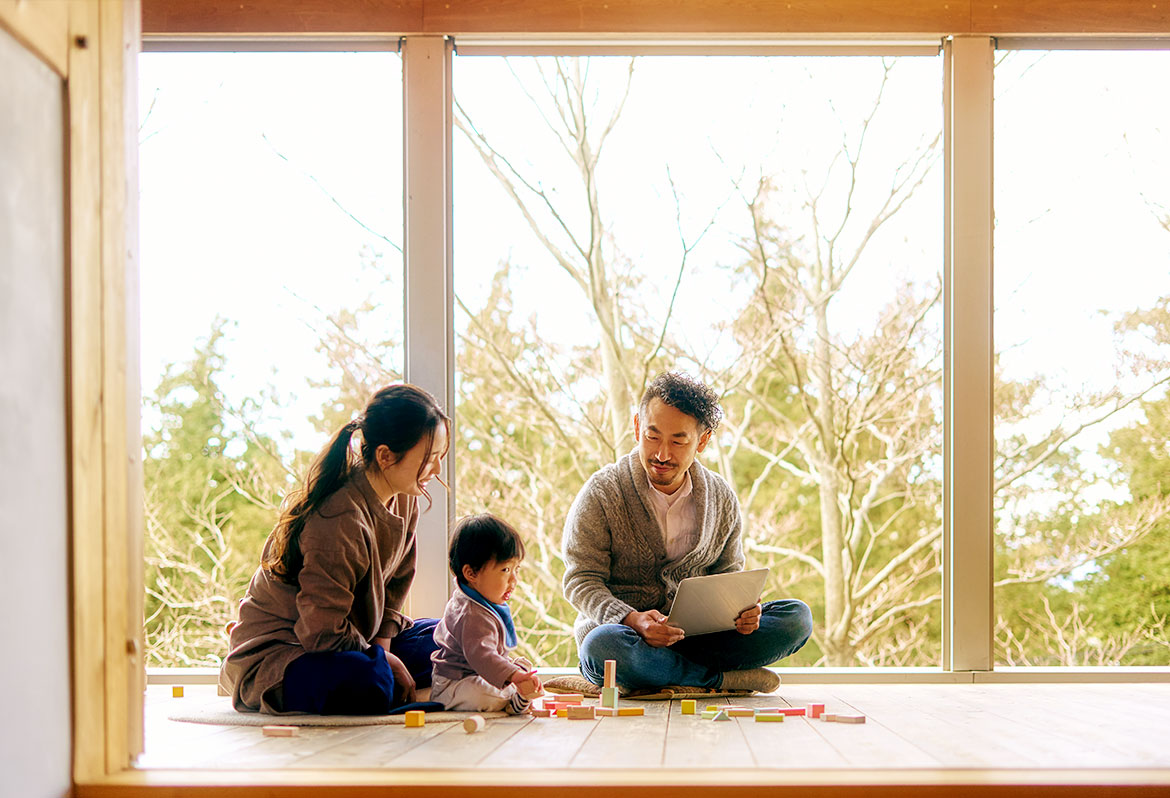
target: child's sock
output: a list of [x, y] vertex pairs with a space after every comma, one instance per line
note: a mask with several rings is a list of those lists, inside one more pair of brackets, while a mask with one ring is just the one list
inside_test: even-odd
[[512, 694], [507, 706], [505, 708], [506, 714], [515, 715], [525, 714], [529, 709], [531, 703], [530, 699], [525, 698], [517, 691]]

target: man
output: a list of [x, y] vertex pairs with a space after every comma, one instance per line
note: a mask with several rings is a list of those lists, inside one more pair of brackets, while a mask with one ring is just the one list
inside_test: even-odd
[[713, 390], [680, 372], [659, 374], [646, 390], [634, 419], [635, 450], [594, 474], [573, 502], [564, 528], [564, 594], [580, 613], [575, 625], [582, 674], [593, 684], [602, 684], [605, 659], [617, 660], [618, 683], [627, 690], [651, 690], [672, 684], [723, 690], [773, 691], [781, 680], [764, 666], [798, 651], [811, 635], [811, 612], [803, 602], [793, 599], [772, 601], [746, 609], [737, 617], [735, 629], [686, 639], [682, 630], [664, 622], [679, 583], [683, 578], [743, 570], [740, 510], [734, 492], [721, 477], [696, 462], [696, 455], [705, 449], [723, 415]]

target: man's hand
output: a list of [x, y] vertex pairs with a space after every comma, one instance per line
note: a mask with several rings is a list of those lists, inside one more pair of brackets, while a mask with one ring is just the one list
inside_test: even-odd
[[654, 647], [666, 647], [678, 642], [684, 638], [685, 634], [681, 628], [669, 625], [665, 622], [667, 618], [654, 609], [643, 612], [632, 611], [623, 620], [623, 624], [632, 628], [650, 645]]
[[530, 672], [520, 671], [516, 671], [509, 681], [516, 686], [518, 691], [523, 698], [532, 698], [543, 693], [543, 687], [541, 681], [534, 670]]
[[741, 634], [747, 635], [750, 634], [759, 628], [762, 607], [758, 602], [754, 607], [751, 607], [741, 612], [737, 617], [735, 622], [737, 631]]
[[395, 704], [413, 703], [416, 699], [416, 685], [413, 677], [401, 659], [387, 649], [384, 654], [394, 677]]

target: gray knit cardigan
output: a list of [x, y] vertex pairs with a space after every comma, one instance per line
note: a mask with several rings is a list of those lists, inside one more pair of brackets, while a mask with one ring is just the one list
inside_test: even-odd
[[698, 543], [690, 553], [668, 563], [663, 533], [651, 505], [649, 481], [635, 451], [596, 472], [578, 494], [569, 511], [563, 535], [563, 553], [566, 566], [563, 582], [566, 597], [579, 613], [574, 630], [578, 645], [596, 625], [621, 622], [629, 612], [656, 609], [666, 614], [681, 580], [688, 577], [743, 570], [744, 561], [739, 504], [734, 493], [722, 477], [695, 462], [690, 467], [696, 522], [700, 528]]

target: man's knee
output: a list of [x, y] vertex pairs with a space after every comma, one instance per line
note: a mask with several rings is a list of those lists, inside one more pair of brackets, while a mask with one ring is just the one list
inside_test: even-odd
[[811, 635], [813, 627], [813, 619], [811, 610], [805, 602], [795, 599], [786, 599], [766, 603], [763, 608], [763, 613], [768, 619], [768, 625], [773, 629], [775, 633], [784, 637], [798, 648], [804, 644]]
[[580, 645], [579, 654], [582, 673], [589, 680], [598, 684], [602, 682], [604, 674], [604, 662], [609, 659], [617, 660], [620, 666], [631, 646], [636, 644], [640, 638], [634, 630], [622, 624], [605, 624], [595, 628], [588, 633]]

